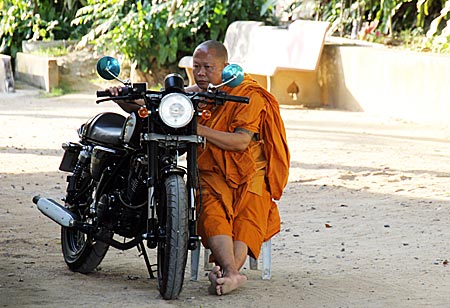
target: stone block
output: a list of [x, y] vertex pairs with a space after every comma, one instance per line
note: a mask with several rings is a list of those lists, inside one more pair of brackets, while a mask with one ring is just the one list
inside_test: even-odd
[[59, 70], [56, 58], [52, 57], [29, 54], [18, 52], [16, 56], [15, 74], [17, 79], [20, 80], [49, 92], [58, 87], [59, 83]]
[[11, 57], [7, 55], [0, 54], [0, 93], [14, 92], [14, 79], [12, 67], [11, 62]]

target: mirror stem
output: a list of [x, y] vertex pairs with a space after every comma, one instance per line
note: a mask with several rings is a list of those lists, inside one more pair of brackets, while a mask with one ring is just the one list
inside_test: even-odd
[[112, 77], [120, 82], [125, 85], [129, 84], [131, 82], [128, 80], [126, 81], [122, 80], [113, 74], [109, 69], [110, 68], [105, 68], [105, 71], [111, 75]]
[[214, 92], [219, 88], [229, 83], [237, 78], [237, 75], [233, 75], [230, 79], [218, 85], [209, 84], [208, 87], [208, 92]]

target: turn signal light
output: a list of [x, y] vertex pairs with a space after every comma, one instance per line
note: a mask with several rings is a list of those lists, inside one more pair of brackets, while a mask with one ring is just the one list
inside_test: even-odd
[[211, 112], [208, 110], [203, 110], [201, 116], [201, 118], [205, 120], [209, 120], [211, 117]]
[[148, 109], [144, 107], [141, 107], [138, 111], [138, 113], [139, 117], [144, 118], [148, 117], [149, 113]]

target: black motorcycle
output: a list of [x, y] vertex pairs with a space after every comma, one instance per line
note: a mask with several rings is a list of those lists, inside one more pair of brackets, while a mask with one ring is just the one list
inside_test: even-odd
[[[126, 250], [137, 247], [142, 254], [151, 278], [157, 273], [159, 292], [164, 299], [175, 299], [181, 291], [183, 283], [188, 251], [196, 249], [200, 240], [196, 228], [196, 209], [201, 207], [201, 190], [197, 165], [197, 147], [205, 141], [197, 133], [197, 117], [211, 116], [206, 110], [201, 111], [200, 104], [221, 105], [228, 101], [248, 104], [248, 98], [228, 95], [218, 89], [225, 84], [232, 87], [239, 85], [243, 78], [242, 69], [236, 65], [228, 65], [222, 73], [223, 83], [219, 85], [210, 85], [208, 91], [203, 93], [185, 93], [183, 78], [177, 74], [169, 74], [164, 81], [164, 88], [160, 91], [148, 91], [146, 83], [133, 83], [119, 79], [120, 66], [117, 60], [108, 56], [100, 59], [97, 64], [97, 73], [106, 80], [118, 79], [123, 84], [121, 96], [111, 97], [109, 91], [97, 91], [97, 97], [107, 97], [96, 101], [98, 103], [109, 100], [137, 106], [127, 118], [119, 114], [107, 112], [99, 114], [88, 120], [79, 130], [79, 143], [69, 142], [62, 145], [65, 152], [59, 169], [70, 173], [67, 177], [67, 188], [63, 205], [49, 198], [34, 196], [33, 201], [41, 212], [62, 226], [61, 231], [61, 244], [65, 262], [72, 271], [89, 274], [101, 263], [110, 246], [122, 250]], [[150, 263], [144, 243], [151, 249], [157, 248], [156, 264]], [[138, 105], [135, 101], [144, 102]]]

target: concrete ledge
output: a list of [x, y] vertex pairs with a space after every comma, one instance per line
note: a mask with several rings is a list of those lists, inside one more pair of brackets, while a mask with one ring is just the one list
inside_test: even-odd
[[59, 83], [59, 70], [56, 58], [23, 53], [17, 53], [16, 55], [15, 72], [16, 78], [39, 88], [43, 89], [48, 92], [57, 87]]
[[406, 51], [395, 50], [384, 47], [372, 47], [330, 44], [325, 46], [320, 64], [318, 81], [321, 86], [320, 94], [323, 105], [344, 110], [363, 111], [391, 116], [421, 122], [447, 123], [450, 116], [450, 56]]

